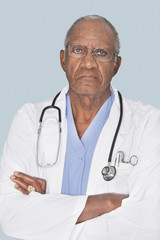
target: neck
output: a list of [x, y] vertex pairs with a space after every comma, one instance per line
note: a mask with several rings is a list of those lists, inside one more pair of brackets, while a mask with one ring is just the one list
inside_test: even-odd
[[78, 94], [71, 89], [69, 92], [72, 110], [74, 120], [78, 135], [81, 138], [85, 131], [88, 127], [95, 116], [105, 101], [109, 98], [110, 94], [110, 89], [96, 96], [90, 95], [84, 95]]

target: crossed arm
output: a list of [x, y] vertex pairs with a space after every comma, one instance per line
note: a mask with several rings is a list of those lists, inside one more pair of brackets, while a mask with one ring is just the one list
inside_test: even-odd
[[[77, 224], [85, 221], [99, 216], [105, 213], [107, 213], [121, 206], [122, 200], [128, 197], [128, 195], [124, 194], [108, 193], [104, 193], [106, 194], [101, 194], [88, 196], [88, 198], [84, 209], [77, 220]], [[28, 185], [32, 185], [36, 190], [38, 192], [42, 194], [46, 194], [46, 180], [39, 178], [30, 176], [21, 172], [13, 172], [15, 173], [11, 176], [11, 180], [15, 183], [15, 188], [20, 191], [24, 194], [28, 195]]]

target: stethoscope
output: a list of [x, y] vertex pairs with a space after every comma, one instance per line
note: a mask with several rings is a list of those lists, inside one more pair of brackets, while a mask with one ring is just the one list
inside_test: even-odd
[[[59, 107], [55, 106], [55, 103], [57, 99], [60, 94], [60, 91], [55, 97], [53, 100], [51, 105], [44, 108], [41, 113], [39, 121], [39, 125], [37, 134], [38, 134], [37, 138], [36, 151], [36, 158], [38, 166], [43, 167], [52, 167], [57, 163], [59, 155], [61, 142], [61, 136], [62, 130], [61, 125], [62, 119], [61, 114], [61, 110]], [[56, 159], [54, 162], [50, 163], [45, 163], [47, 162], [41, 163], [39, 160], [39, 156], [38, 152], [39, 142], [42, 126], [43, 119], [45, 112], [49, 109], [56, 109], [58, 112], [58, 119], [59, 133], [58, 148], [57, 152]], [[120, 92], [118, 91], [119, 102], [120, 106], [120, 114], [119, 119], [115, 133], [113, 139], [109, 155], [108, 160], [108, 165], [103, 168], [101, 172], [104, 180], [109, 181], [113, 179], [115, 177], [116, 173], [116, 165], [118, 162], [118, 167], [120, 162], [130, 164], [133, 166], [134, 166], [138, 163], [138, 159], [136, 155], [133, 155], [130, 159], [129, 161], [125, 161], [124, 158], [124, 153], [121, 151], [118, 152], [116, 156], [115, 162], [115, 166], [111, 165], [111, 162], [114, 148], [119, 131], [122, 122], [123, 112], [123, 105], [122, 96]]]
[[[61, 109], [59, 107], [55, 106], [55, 103], [57, 99], [61, 92], [59, 92], [55, 97], [53, 100], [51, 105], [50, 106], [46, 106], [42, 111], [41, 116], [40, 114], [39, 125], [37, 135], [36, 153], [36, 157], [38, 166], [41, 167], [52, 167], [57, 163], [59, 155], [61, 142], [61, 134], [62, 130], [61, 125], [62, 120], [61, 113]], [[49, 109], [56, 109], [58, 112], [58, 121], [59, 133], [58, 148], [57, 152], [56, 159], [54, 162], [50, 163], [45, 163], [47, 162], [41, 163], [39, 160], [39, 152], [38, 154], [39, 141], [42, 128], [42, 123], [45, 112]]]

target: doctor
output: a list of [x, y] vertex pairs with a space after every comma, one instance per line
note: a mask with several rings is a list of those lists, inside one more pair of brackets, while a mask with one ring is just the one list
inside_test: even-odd
[[[0, 227], [5, 234], [15, 238], [27, 240], [51, 240], [55, 239], [62, 240], [103, 240], [107, 239], [124, 240], [160, 240], [160, 111], [150, 106], [146, 106], [138, 102], [134, 102], [123, 97], [123, 117], [113, 151], [110, 163], [108, 159], [121, 113], [121, 105], [117, 91], [110, 84], [112, 78], [117, 72], [121, 63], [121, 59], [119, 55], [119, 41], [117, 32], [110, 22], [100, 16], [87, 16], [77, 20], [68, 31], [65, 42], [65, 49], [60, 52], [61, 65], [66, 74], [70, 86], [65, 87], [55, 101], [55, 106], [60, 107], [62, 120], [59, 133], [58, 116], [58, 111], [52, 108], [47, 110], [43, 117], [41, 132], [37, 140], [37, 131], [42, 110], [52, 103], [49, 101], [37, 104], [27, 104], [19, 110], [13, 121], [2, 155], [0, 171]], [[105, 176], [114, 169], [113, 178], [106, 181]], [[53, 167], [44, 167], [44, 163], [48, 163]]]

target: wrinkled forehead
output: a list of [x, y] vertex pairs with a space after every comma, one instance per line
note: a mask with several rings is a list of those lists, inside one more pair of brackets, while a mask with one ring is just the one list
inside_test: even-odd
[[110, 26], [106, 24], [101, 21], [97, 20], [86, 20], [82, 21], [73, 26], [73, 27], [68, 37], [68, 43], [69, 43], [80, 40], [89, 41], [93, 41], [106, 42], [114, 42], [114, 36], [113, 31]]

